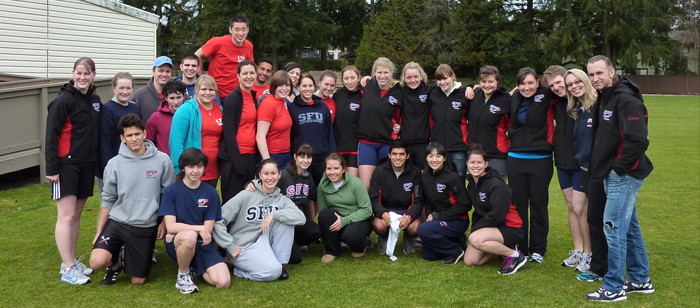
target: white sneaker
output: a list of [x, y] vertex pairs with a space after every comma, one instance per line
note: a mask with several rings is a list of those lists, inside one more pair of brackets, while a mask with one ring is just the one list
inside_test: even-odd
[[575, 249], [569, 252], [569, 257], [564, 260], [563, 259], [562, 266], [571, 267], [575, 267], [580, 263], [582, 255], [581, 251]]
[[578, 265], [577, 264], [575, 270], [579, 271], [580, 272], [585, 272], [589, 270], [590, 269], [590, 265], [592, 254], [590, 254], [582, 253], [582, 256], [580, 261]]
[[[79, 257], [81, 258], [75, 258], [74, 261], [74, 266], [75, 264], [80, 271], [81, 271], [83, 275], [89, 275], [93, 273], [94, 271], [90, 268], [83, 264], [81, 261], [84, 257], [84, 256]], [[65, 265], [62, 261], [59, 272], [62, 275], [65, 270]]]
[[541, 254], [537, 253], [533, 253], [530, 258], [529, 261], [530, 262], [542, 263], [544, 258]]
[[175, 287], [183, 294], [189, 294], [194, 293], [199, 291], [198, 287], [192, 282], [190, 273], [186, 274], [178, 274], [177, 281]]
[[69, 283], [75, 285], [80, 285], [85, 284], [90, 282], [90, 278], [86, 276], [80, 271], [76, 265], [75, 265], [67, 269], [64, 269], [61, 274], [61, 281]]

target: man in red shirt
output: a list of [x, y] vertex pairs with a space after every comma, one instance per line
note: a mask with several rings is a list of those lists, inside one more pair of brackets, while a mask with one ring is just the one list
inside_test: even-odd
[[252, 90], [255, 91], [258, 98], [258, 103], [262, 101], [260, 99], [262, 96], [264, 91], [269, 89], [270, 87], [268, 83], [268, 80], [272, 74], [272, 61], [269, 59], [263, 59], [258, 62], [257, 68], [257, 76], [255, 80], [253, 85]]
[[194, 53], [201, 59], [206, 58], [210, 59], [208, 74], [215, 78], [218, 88], [221, 101], [232, 91], [239, 85], [237, 74], [238, 64], [246, 60], [254, 61], [252, 43], [246, 39], [249, 29], [249, 24], [247, 19], [242, 16], [234, 16], [229, 23], [229, 29], [230, 35], [221, 36], [212, 38]]

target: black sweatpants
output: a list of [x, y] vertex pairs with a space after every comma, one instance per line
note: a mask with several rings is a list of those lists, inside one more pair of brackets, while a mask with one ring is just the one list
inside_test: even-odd
[[254, 179], [256, 172], [256, 167], [257, 161], [256, 154], [242, 154], [242, 161], [236, 163], [243, 167], [244, 169], [243, 173], [237, 174], [234, 170], [233, 164], [229, 161], [219, 160], [219, 164], [221, 183], [222, 205], [228, 201], [245, 188], [245, 184]]
[[308, 169], [308, 171], [312, 176], [315, 185], [317, 188], [322, 177], [325, 172], [325, 161], [326, 155], [321, 155], [323, 156], [314, 156], [314, 157], [311, 164]]
[[588, 198], [588, 212], [587, 220], [589, 225], [591, 246], [592, 250], [592, 257], [589, 270], [601, 277], [607, 273], [608, 249], [606, 236], [604, 235], [603, 219], [607, 198], [604, 189], [604, 185], [602, 180], [596, 181], [590, 179], [588, 172], [581, 170], [581, 179], [584, 184], [584, 189]]
[[526, 255], [533, 253], [538, 253], [544, 257], [547, 249], [547, 239], [549, 227], [548, 205], [549, 197], [549, 187], [553, 174], [553, 161], [551, 157], [539, 159], [522, 159], [511, 157], [507, 157], [507, 173], [509, 185], [512, 190], [512, 202], [516, 209], [523, 223], [522, 228], [525, 232], [522, 240], [518, 245], [518, 249]]
[[325, 250], [325, 254], [329, 254], [335, 256], [339, 256], [341, 252], [340, 242], [344, 242], [349, 247], [352, 252], [364, 252], [366, 238], [372, 231], [372, 217], [365, 220], [351, 223], [343, 227], [338, 231], [332, 233], [329, 229], [332, 224], [337, 220], [335, 213], [341, 214], [337, 210], [330, 208], [326, 208], [319, 212], [318, 219], [321, 232], [321, 237]]
[[305, 246], [310, 244], [317, 240], [321, 237], [321, 233], [319, 225], [312, 221], [308, 221], [303, 225], [295, 227], [294, 241], [289, 261], [289, 264], [296, 264], [301, 263], [302, 259], [302, 255], [299, 249], [300, 246]]

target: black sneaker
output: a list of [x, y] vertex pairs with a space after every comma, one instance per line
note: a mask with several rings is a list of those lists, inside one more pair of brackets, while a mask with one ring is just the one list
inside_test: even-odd
[[627, 299], [624, 289], [618, 292], [614, 292], [608, 291], [601, 287], [595, 292], [589, 294], [585, 297], [590, 301], [609, 302], [613, 302], [626, 300]]
[[118, 275], [120, 274], [124, 267], [120, 266], [116, 269], [108, 268], [104, 277], [101, 283], [102, 286], [110, 286], [116, 283]]
[[461, 253], [455, 258], [446, 258], [442, 260], [442, 263], [448, 265], [454, 264], [458, 262], [463, 256], [465, 252], [464, 250], [461, 250]]
[[503, 263], [503, 267], [498, 271], [499, 274], [504, 275], [508, 275], [516, 273], [526, 262], [527, 264], [527, 259], [523, 253], [519, 252], [519, 256], [517, 257], [506, 256], [506, 257]]
[[655, 292], [655, 291], [651, 282], [651, 280], [650, 280], [645, 283], [644, 283], [639, 284], [626, 281], [623, 287], [623, 290], [627, 293], [638, 293], [651, 294]]
[[283, 266], [282, 271], [282, 272], [280, 276], [279, 278], [278, 276], [278, 280], [285, 280], [289, 279], [289, 275], [285, 268]]

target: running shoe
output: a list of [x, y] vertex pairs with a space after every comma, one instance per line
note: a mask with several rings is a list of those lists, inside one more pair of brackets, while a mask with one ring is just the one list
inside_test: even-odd
[[542, 263], [544, 258], [543, 255], [542, 255], [538, 253], [533, 253], [530, 258], [529, 261], [530, 262]]
[[102, 286], [110, 286], [115, 284], [117, 280], [118, 275], [120, 274], [123, 269], [123, 265], [120, 265], [117, 269], [109, 268], [107, 269], [104, 277], [101, 283]]
[[69, 283], [75, 285], [82, 285], [90, 282], [90, 278], [83, 274], [83, 272], [75, 265], [67, 269], [64, 269], [61, 274], [61, 281]]
[[585, 272], [589, 270], [590, 269], [590, 265], [592, 254], [583, 253], [582, 252], [580, 261], [578, 265], [577, 264], [575, 270], [581, 272]]
[[589, 294], [585, 297], [590, 301], [609, 302], [613, 302], [626, 300], [627, 299], [624, 289], [618, 292], [614, 292], [608, 291], [601, 287], [595, 292]]
[[183, 294], [189, 294], [194, 293], [199, 291], [198, 287], [192, 282], [191, 278], [191, 274], [189, 272], [186, 274], [178, 274], [177, 279], [177, 281], [175, 287]]
[[380, 236], [378, 236], [377, 239], [378, 249], [378, 253], [381, 255], [387, 255], [386, 251], [387, 249], [387, 244], [388, 238]]
[[582, 252], [576, 249], [569, 252], [569, 257], [563, 260], [562, 265], [562, 266], [571, 267], [575, 267], [580, 263], [582, 256]]
[[576, 279], [580, 281], [591, 282], [593, 282], [603, 280], [603, 277], [600, 276], [589, 270], [583, 273], [578, 274], [576, 275]]
[[403, 240], [403, 253], [409, 255], [407, 254], [412, 254], [416, 252], [416, 240], [413, 238], [404, 235]]
[[639, 293], [650, 294], [655, 292], [651, 280], [650, 280], [645, 283], [644, 283], [639, 284], [626, 281], [623, 287], [623, 290], [627, 293]]
[[[77, 265], [77, 268], [85, 275], [89, 275], [93, 273], [94, 271], [90, 268], [83, 264], [81, 261], [84, 257], [84, 256], [79, 257], [81, 258], [74, 258], [74, 265]], [[64, 272], [65, 268], [65, 264], [62, 262], [60, 266], [60, 269], [59, 273], [61, 274]]]
[[516, 273], [527, 261], [527, 257], [523, 253], [519, 253], [518, 257], [506, 256], [506, 257], [503, 263], [503, 267], [498, 271], [499, 274], [504, 275], [510, 275]]
[[458, 262], [464, 255], [465, 251], [463, 250], [459, 250], [461, 251], [459, 255], [456, 256], [456, 258], [446, 258], [442, 260], [442, 263], [448, 265], [454, 264]]
[[364, 249], [365, 251], [373, 248], [373, 241], [371, 235], [368, 235], [365, 240], [365, 245]]

